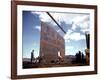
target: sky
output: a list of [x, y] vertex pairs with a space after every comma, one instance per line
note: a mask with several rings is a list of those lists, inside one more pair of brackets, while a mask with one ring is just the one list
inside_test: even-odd
[[53, 12], [49, 12], [52, 16], [59, 24], [65, 31], [67, 33], [63, 33], [63, 32], [50, 17], [46, 12], [42, 12], [28, 11], [23, 11], [23, 15], [22, 13], [23, 19], [23, 27], [22, 36], [23, 34], [22, 40], [23, 40], [22, 42], [23, 48], [22, 52], [23, 50], [23, 58], [30, 58], [31, 52], [34, 48], [34, 57], [38, 57], [39, 56], [40, 44], [40, 37], [41, 25], [41, 21], [45, 22], [52, 26], [65, 40], [65, 55], [75, 55], [79, 50], [83, 52], [84, 53], [86, 52], [84, 52], [86, 48], [85, 33], [89, 33], [90, 31], [90, 15], [86, 13], [73, 13], [65, 12], [67, 13]]

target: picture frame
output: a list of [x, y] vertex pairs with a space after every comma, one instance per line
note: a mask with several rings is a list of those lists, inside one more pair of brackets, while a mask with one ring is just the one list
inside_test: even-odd
[[[11, 78], [13, 79], [17, 79], [34, 78], [52, 77], [65, 76], [83, 75], [97, 74], [97, 6], [95, 5], [90, 5], [74, 4], [56, 3], [45, 2], [41, 2], [25, 1], [11, 1]], [[24, 42], [23, 35], [24, 37], [24, 26], [23, 28], [24, 22], [24, 13], [28, 13], [28, 11], [33, 11], [33, 12], [34, 16], [37, 14], [40, 16], [40, 13], [35, 13], [34, 12], [47, 12], [45, 13], [49, 15], [49, 17], [57, 24], [55, 25], [60, 26], [60, 29], [63, 30], [61, 26], [55, 22], [57, 22], [51, 15], [52, 14], [55, 12], [55, 15], [57, 12], [59, 16], [61, 14], [59, 13], [71, 14], [72, 17], [77, 16], [87, 15], [88, 13], [89, 17], [89, 22], [90, 28], [89, 26], [90, 34], [90, 42], [89, 46], [90, 46], [89, 50], [90, 56], [89, 60], [89, 64], [84, 66], [69, 66], [51, 67], [35, 68], [37, 67], [30, 69], [24, 69], [23, 66], [23, 62], [21, 62], [25, 59], [22, 59], [23, 55], [24, 55], [23, 52], [25, 50], [22, 50], [25, 43]], [[61, 56], [62, 55], [58, 52], [57, 54]], [[63, 18], [61, 18], [57, 21], [59, 22], [61, 21], [59, 20]], [[87, 51], [89, 49], [83, 49]], [[76, 37], [79, 35], [75, 35]], [[48, 47], [48, 45], [44, 48]], [[59, 62], [58, 60], [59, 64], [62, 64]], [[28, 29], [27, 27], [26, 32]], [[53, 51], [53, 48], [52, 50], [49, 51]], [[77, 20], [79, 19], [77, 18], [76, 18]], [[34, 25], [36, 23], [35, 21]], [[71, 23], [74, 24], [74, 22]], [[76, 27], [73, 28], [76, 29]], [[44, 27], [43, 31], [45, 29]], [[63, 49], [61, 46], [60, 49], [62, 48]], [[56, 66], [58, 63], [56, 64], [55, 62]], [[27, 17], [26, 20], [28, 19]], [[72, 39], [74, 38], [69, 38]], [[45, 17], [47, 17], [46, 15]], [[48, 20], [47, 18], [46, 20]], [[76, 23], [75, 25], [77, 25]], [[80, 38], [79, 36], [78, 38]], [[40, 44], [42, 44], [41, 42]], [[54, 62], [53, 60], [52, 62]], [[69, 19], [70, 21], [70, 18]], [[52, 33], [52, 30], [51, 31]]]

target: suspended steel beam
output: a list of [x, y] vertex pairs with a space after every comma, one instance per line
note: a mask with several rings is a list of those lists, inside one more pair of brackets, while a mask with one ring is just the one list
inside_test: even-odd
[[57, 22], [51, 15], [49, 12], [46, 12], [52, 19], [58, 26], [65, 34], [66, 32], [64, 30]]

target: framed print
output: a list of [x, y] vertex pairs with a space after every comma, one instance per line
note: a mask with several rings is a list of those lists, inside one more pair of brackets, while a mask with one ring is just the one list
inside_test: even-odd
[[11, 8], [11, 36], [11, 78], [14, 79], [30, 78], [51, 77], [63, 76], [82, 75], [97, 74], [97, 6], [95, 5], [87, 5], [73, 4], [53, 3], [41, 2], [21, 1], [12, 1]]

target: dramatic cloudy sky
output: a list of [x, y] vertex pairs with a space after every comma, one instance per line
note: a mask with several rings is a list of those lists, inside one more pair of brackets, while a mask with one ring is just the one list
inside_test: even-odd
[[52, 25], [52, 26], [65, 40], [65, 54], [68, 55], [75, 55], [79, 50], [83, 52], [83, 54], [86, 47], [85, 37], [85, 33], [88, 32], [89, 34], [90, 24], [90, 18], [89, 14], [83, 13], [71, 13], [67, 12], [65, 13], [53, 12], [49, 12], [53, 17], [61, 26], [66, 32], [66, 34], [60, 29], [58, 27], [55, 23], [46, 12], [41, 12], [27, 11], [23, 11], [23, 55], [24, 59], [26, 56], [27, 58], [30, 57], [30, 54], [33, 48], [35, 50], [34, 55], [35, 57], [39, 56], [40, 42], [40, 32], [41, 28], [40, 25], [41, 25], [40, 23], [41, 21], [46, 22], [51, 25]]

